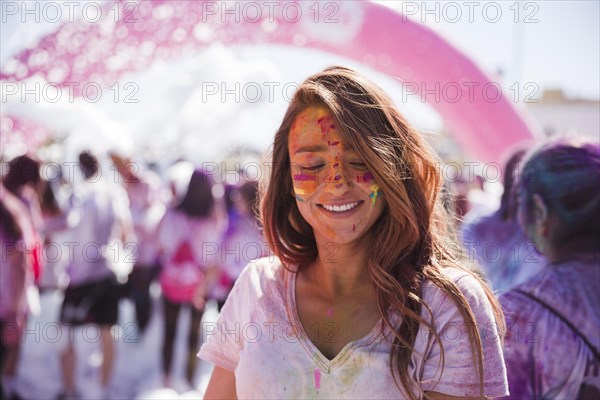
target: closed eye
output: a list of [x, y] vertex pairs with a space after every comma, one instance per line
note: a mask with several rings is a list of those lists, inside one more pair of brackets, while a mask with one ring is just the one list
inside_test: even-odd
[[316, 165], [306, 166], [304, 166], [300, 167], [304, 170], [311, 171], [317, 171], [324, 167], [324, 164], [314, 164]]
[[352, 168], [359, 169], [365, 169], [366, 171], [367, 167], [366, 164], [362, 162], [351, 162], [349, 163]]

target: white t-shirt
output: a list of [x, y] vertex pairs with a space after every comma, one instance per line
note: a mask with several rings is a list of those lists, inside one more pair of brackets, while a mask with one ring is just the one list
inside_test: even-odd
[[[368, 335], [356, 341], [348, 343], [332, 361], [324, 357], [309, 339], [299, 321], [295, 303], [295, 274], [285, 269], [276, 257], [261, 259], [248, 265], [241, 274], [234, 287], [215, 324], [205, 324], [204, 331], [207, 338], [198, 355], [206, 360], [235, 373], [238, 398], [337, 398], [367, 398], [372, 399], [395, 398], [408, 398], [395, 386], [389, 367], [390, 342], [381, 335], [382, 321], [378, 322]], [[429, 281], [423, 288], [424, 299], [432, 311], [444, 346], [445, 362], [443, 373], [438, 369], [440, 350], [438, 344], [429, 344], [426, 328], [422, 327], [418, 334], [408, 373], [423, 391], [435, 391], [457, 396], [479, 396], [478, 380], [471, 354], [468, 334], [457, 306]], [[484, 347], [484, 391], [486, 396], [495, 397], [508, 394], [505, 368], [501, 348], [491, 307], [481, 286], [468, 273], [448, 268], [447, 273], [459, 287], [471, 305], [479, 327]]]
[[[511, 395], [514, 399], [534, 398], [551, 399], [576, 399], [582, 386], [588, 386], [587, 390], [595, 392], [595, 399], [600, 393], [600, 361], [594, 357], [593, 353], [568, 325], [542, 305], [520, 293], [510, 291], [500, 298], [507, 320], [507, 335], [505, 343], [505, 351]], [[577, 328], [596, 349], [600, 349], [600, 266], [598, 262], [586, 263], [574, 261], [556, 265], [549, 265], [538, 275], [516, 288], [532, 295], [552, 307]]]
[[71, 212], [74, 217], [69, 217], [77, 221], [76, 225], [69, 229], [69, 235], [74, 239], [69, 248], [67, 271], [70, 279], [69, 285], [75, 287], [109, 278], [114, 275], [111, 262], [117, 260], [114, 244], [117, 236], [119, 217], [119, 201], [123, 201], [124, 192], [115, 191], [113, 187], [103, 180], [84, 181], [78, 184], [76, 199], [77, 204]]

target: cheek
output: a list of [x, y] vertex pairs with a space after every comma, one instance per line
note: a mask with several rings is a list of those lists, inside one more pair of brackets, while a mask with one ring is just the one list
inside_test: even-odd
[[354, 180], [356, 185], [361, 188], [364, 192], [368, 193], [368, 195], [371, 200], [371, 206], [375, 206], [378, 201], [382, 201], [380, 198], [382, 193], [380, 188], [370, 171], [361, 173], [354, 173], [355, 177]]
[[311, 174], [293, 173], [292, 177], [292, 181], [295, 195], [299, 201], [303, 201], [303, 199], [312, 196], [316, 191], [318, 187], [318, 181], [316, 176]]
[[367, 172], [361, 173], [357, 173], [353, 174], [355, 175], [354, 179], [357, 184], [364, 183], [371, 185], [375, 184], [375, 181], [373, 176], [372, 173], [367, 171]]

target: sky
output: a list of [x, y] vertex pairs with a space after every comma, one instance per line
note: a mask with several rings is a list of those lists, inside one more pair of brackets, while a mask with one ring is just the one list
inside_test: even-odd
[[[473, 2], [471, 19], [467, 2], [415, 2], [385, 1], [378, 2], [400, 11], [404, 10], [414, 20], [422, 21], [470, 56], [485, 70], [491, 73], [501, 70], [506, 81], [535, 82], [542, 88], [552, 89], [561, 88], [570, 96], [594, 99], [600, 98], [600, 1], [575, 1], [553, 0], [549, 1], [525, 1]], [[501, 10], [500, 16], [496, 17], [497, 4]], [[456, 8], [448, 3], [457, 4]]]
[[[377, 2], [406, 13], [408, 17], [426, 24], [436, 30], [445, 38], [464, 51], [489, 73], [500, 71], [507, 82], [534, 82], [542, 88], [562, 88], [569, 96], [596, 99], [600, 98], [600, 1], [595, 0], [579, 1], [553, 0], [549, 1], [511, 1], [485, 2], [454, 1], [450, 2], [432, 1], [379, 1]], [[2, 15], [0, 42], [0, 61], [28, 46], [34, 45], [42, 34], [55, 30], [59, 23], [43, 22], [35, 23], [30, 16], [24, 24], [19, 15], [12, 15], [6, 12], [14, 1], [0, 0]]]

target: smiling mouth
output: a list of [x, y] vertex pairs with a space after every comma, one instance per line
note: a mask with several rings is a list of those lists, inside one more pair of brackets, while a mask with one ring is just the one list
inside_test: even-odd
[[358, 201], [354, 202], [350, 202], [343, 204], [337, 205], [333, 205], [319, 204], [320, 207], [330, 212], [337, 213], [342, 213], [350, 211], [354, 209], [362, 203], [364, 201]]

